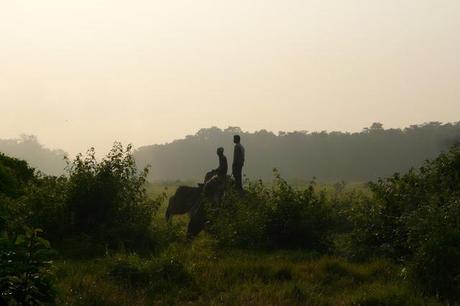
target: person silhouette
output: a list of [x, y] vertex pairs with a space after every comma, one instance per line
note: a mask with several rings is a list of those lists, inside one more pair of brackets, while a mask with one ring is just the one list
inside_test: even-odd
[[242, 169], [244, 165], [245, 157], [245, 148], [241, 145], [240, 140], [241, 140], [239, 135], [234, 135], [233, 140], [235, 144], [234, 149], [234, 153], [232, 167], [232, 173], [235, 180], [236, 185], [237, 189], [241, 191], [243, 190], [242, 181]]
[[216, 152], [218, 156], [219, 161], [219, 165], [218, 168], [212, 170], [206, 173], [204, 181], [204, 183], [206, 183], [217, 176], [217, 177], [221, 182], [225, 182], [227, 177], [228, 167], [227, 159], [225, 155], [224, 154], [224, 148], [220, 147], [219, 147]]
[[219, 177], [219, 178], [224, 179], [226, 178], [228, 170], [228, 165], [226, 156], [224, 154], [224, 148], [221, 147], [217, 148], [217, 153], [219, 160], [219, 167], [213, 170]]

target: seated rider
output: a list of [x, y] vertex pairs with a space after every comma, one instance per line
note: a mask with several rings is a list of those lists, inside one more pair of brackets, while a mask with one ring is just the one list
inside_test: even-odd
[[213, 170], [214, 173], [217, 174], [220, 179], [225, 179], [227, 176], [228, 168], [227, 159], [225, 155], [224, 154], [224, 148], [220, 147], [217, 149], [217, 153], [219, 160], [219, 167]]
[[223, 154], [224, 150], [221, 146], [217, 149], [217, 153], [219, 160], [219, 167], [208, 172], [205, 177], [204, 183], [206, 183], [215, 178], [219, 179], [219, 181], [223, 182], [226, 180], [227, 176], [228, 168], [227, 159], [225, 155]]

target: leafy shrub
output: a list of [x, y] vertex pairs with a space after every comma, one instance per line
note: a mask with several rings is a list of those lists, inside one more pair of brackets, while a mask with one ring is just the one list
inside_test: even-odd
[[24, 188], [29, 181], [33, 179], [34, 175], [34, 169], [29, 167], [25, 161], [14, 158], [12, 158], [0, 153], [0, 194], [2, 194], [9, 197], [16, 198], [23, 194]]
[[59, 244], [70, 232], [70, 212], [66, 202], [67, 182], [67, 178], [63, 177], [57, 177], [41, 175], [37, 175], [32, 183], [27, 187], [25, 196], [21, 199], [22, 205], [21, 209], [24, 217], [24, 223], [29, 224], [30, 226], [43, 229], [46, 238], [53, 242], [53, 246]]
[[22, 208], [20, 199], [25, 193], [27, 187], [34, 178], [34, 169], [29, 167], [25, 161], [20, 160], [6, 156], [0, 153], [0, 232], [7, 230], [13, 230], [13, 228], [21, 229], [23, 225], [25, 214]]
[[304, 248], [320, 250], [327, 250], [330, 246], [331, 242], [330, 240], [334, 225], [334, 213], [327, 204], [324, 194], [315, 192], [313, 182], [303, 190], [296, 190], [285, 181], [277, 174], [274, 186], [272, 190], [270, 199], [272, 208], [270, 212], [267, 228], [267, 235], [273, 248]]
[[148, 169], [139, 172], [133, 159], [131, 146], [125, 148], [119, 143], [115, 143], [108, 155], [100, 161], [96, 159], [94, 149], [90, 149], [86, 156], [79, 154], [73, 161], [68, 161], [67, 176], [55, 177], [32, 173], [33, 169], [28, 168], [26, 163], [0, 155], [0, 175], [5, 174], [10, 179], [5, 181], [10, 183], [1, 185], [0, 196], [0, 230], [8, 228], [19, 230], [25, 225], [43, 229], [45, 237], [66, 254], [75, 253], [76, 256], [103, 255], [110, 249], [121, 249], [134, 250], [147, 253], [169, 243], [177, 231], [171, 231], [165, 224], [161, 225], [152, 223], [153, 218], [164, 199], [164, 194], [152, 200], [147, 194], [145, 186]]
[[217, 207], [210, 203], [206, 203], [206, 213], [207, 217], [210, 221], [207, 227], [212, 236], [216, 238], [222, 246], [235, 246], [245, 248], [257, 248], [266, 246], [268, 241], [266, 235], [269, 212], [271, 208], [268, 204], [269, 193], [265, 186], [260, 182], [250, 183], [243, 196], [233, 188], [227, 188], [223, 201]]
[[70, 210], [72, 231], [79, 234], [85, 234], [107, 243], [109, 247], [122, 247], [131, 248], [148, 240], [146, 234], [149, 230], [153, 215], [157, 210], [160, 202], [148, 198], [144, 185], [148, 170], [146, 168], [139, 174], [132, 156], [132, 149], [130, 145], [125, 150], [120, 143], [116, 143], [108, 155], [100, 162], [96, 161], [94, 149], [89, 150], [87, 156], [78, 155], [74, 161], [69, 164], [68, 170], [69, 176], [66, 200]]
[[356, 250], [368, 250], [366, 256], [382, 255], [387, 256], [402, 262], [409, 267], [410, 277], [418, 287], [423, 288], [424, 292], [438, 294], [448, 298], [457, 297], [460, 293], [460, 269], [458, 258], [460, 251], [460, 146], [455, 146], [450, 150], [434, 160], [426, 162], [418, 171], [412, 170], [403, 175], [396, 174], [388, 179], [381, 179], [377, 182], [369, 184], [373, 194], [372, 199], [364, 205], [350, 212], [350, 219], [354, 221], [355, 228], [351, 236], [354, 241], [352, 245], [359, 246]]
[[207, 212], [210, 222], [208, 228], [210, 232], [221, 244], [249, 248], [255, 247], [270, 248], [308, 248], [325, 251], [330, 245], [332, 232], [334, 224], [333, 212], [327, 204], [324, 196], [315, 192], [312, 184], [303, 190], [294, 189], [276, 173], [275, 183], [270, 188], [259, 182], [251, 182], [243, 195], [231, 190], [227, 191], [221, 204], [217, 207], [207, 206]]
[[50, 248], [49, 242], [40, 237], [41, 230], [25, 227], [23, 235], [16, 235], [9, 233], [12, 235], [0, 237], [0, 257], [1, 261], [0, 268], [0, 304], [15, 305], [40, 305], [44, 303], [51, 303], [54, 299], [55, 294], [50, 271], [51, 263], [49, 259], [50, 254], [46, 251]]
[[460, 294], [460, 201], [456, 201], [445, 206], [436, 208], [428, 207], [423, 211], [426, 216], [417, 223], [415, 219], [422, 213], [419, 211], [411, 217], [411, 222], [410, 243], [415, 249], [413, 257], [408, 264], [409, 277], [417, 287], [426, 293], [444, 297], [458, 299]]
[[346, 232], [336, 239], [336, 251], [353, 259], [357, 260], [361, 260], [374, 257], [382, 257], [398, 258], [399, 249], [394, 246], [393, 234], [395, 219], [388, 216], [383, 213], [383, 208], [381, 204], [376, 202], [373, 198], [365, 197], [354, 202], [353, 205], [347, 208], [346, 217], [347, 221], [350, 225], [350, 230]]
[[87, 234], [105, 241], [112, 246], [122, 243], [126, 245], [131, 245], [141, 238], [150, 225], [152, 216], [159, 204], [148, 198], [144, 187], [147, 168], [139, 174], [131, 154], [131, 145], [124, 149], [120, 143], [116, 143], [108, 155], [100, 163], [96, 159], [94, 149], [89, 150], [87, 156], [78, 155], [74, 161], [69, 165], [69, 178], [67, 194], [67, 200], [72, 216], [72, 227], [75, 232]]
[[50, 270], [51, 264], [49, 260], [51, 253], [47, 252], [50, 247], [49, 242], [41, 237], [42, 230], [30, 228], [28, 218], [31, 214], [27, 206], [27, 193], [35, 178], [34, 169], [30, 168], [26, 162], [0, 154], [0, 305], [36, 305], [54, 301], [54, 292]]

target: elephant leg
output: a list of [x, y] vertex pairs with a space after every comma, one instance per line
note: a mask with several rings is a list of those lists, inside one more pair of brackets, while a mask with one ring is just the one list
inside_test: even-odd
[[190, 214], [190, 220], [188, 225], [187, 234], [187, 239], [189, 240], [193, 240], [203, 229], [205, 224], [205, 220], [201, 207], [198, 207], [194, 212]]

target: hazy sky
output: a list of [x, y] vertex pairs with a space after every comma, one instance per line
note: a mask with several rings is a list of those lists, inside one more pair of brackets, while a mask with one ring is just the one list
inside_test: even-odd
[[340, 130], [357, 131], [377, 120], [387, 127], [400, 127], [430, 121], [460, 121], [460, 1], [454, 0], [182, 0], [159, 1], [149, 0], [116, 1], [112, 0], [2, 0], [0, 6], [0, 138], [13, 138], [22, 133], [35, 134], [45, 145], [74, 153], [93, 146], [104, 152], [115, 139], [139, 145], [165, 142], [196, 132], [199, 128], [214, 126], [239, 126], [245, 130]]

